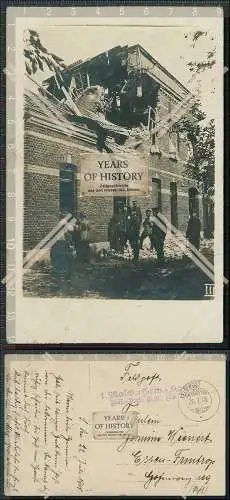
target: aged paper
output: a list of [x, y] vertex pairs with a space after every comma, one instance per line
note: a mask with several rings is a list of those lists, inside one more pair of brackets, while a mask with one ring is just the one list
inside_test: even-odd
[[49, 496], [54, 495], [92, 495], [191, 496], [225, 496], [225, 357], [214, 355], [105, 355], [82, 355], [47, 355], [6, 356], [5, 459], [5, 495]]
[[71, 8], [16, 7], [7, 9], [8, 148], [7, 181], [7, 334], [7, 342], [26, 343], [59, 343], [63, 342], [90, 343], [112, 342], [139, 343], [185, 343], [222, 342], [223, 292], [223, 214], [223, 13], [220, 8], [129, 7], [125, 8]]

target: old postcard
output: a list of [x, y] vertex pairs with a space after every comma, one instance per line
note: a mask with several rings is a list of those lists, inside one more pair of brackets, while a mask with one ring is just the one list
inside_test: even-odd
[[6, 356], [5, 461], [5, 494], [12, 496], [96, 495], [180, 496], [184, 497], [199, 496], [225, 496], [225, 357], [214, 355], [128, 355], [98, 355], [94, 358], [89, 355], [58, 355], [52, 356], [48, 355], [33, 355]]
[[8, 9], [8, 59], [7, 63], [8, 87], [8, 215], [8, 342], [222, 342], [223, 250], [223, 60], [223, 14], [220, 8], [165, 7], [89, 8], [16, 7]]

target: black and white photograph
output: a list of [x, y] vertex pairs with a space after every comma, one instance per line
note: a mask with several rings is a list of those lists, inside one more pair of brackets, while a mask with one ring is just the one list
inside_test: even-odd
[[146, 27], [142, 28], [103, 26], [49, 26], [24, 30], [25, 87], [24, 94], [24, 221], [23, 246], [26, 271], [23, 280], [24, 296], [91, 298], [106, 299], [211, 300], [214, 296], [214, 225], [216, 99], [216, 40], [214, 32], [180, 27]]

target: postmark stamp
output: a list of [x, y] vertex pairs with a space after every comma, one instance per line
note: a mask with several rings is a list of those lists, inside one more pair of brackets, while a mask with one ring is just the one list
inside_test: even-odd
[[131, 437], [137, 437], [138, 429], [137, 412], [130, 412], [126, 413], [118, 412], [105, 412], [99, 411], [93, 413], [92, 419], [93, 437], [95, 439], [117, 439]]
[[218, 391], [214, 385], [209, 382], [201, 380], [192, 380], [184, 385], [181, 389], [179, 393], [179, 398], [178, 403], [180, 409], [186, 418], [195, 421], [203, 421], [211, 419], [215, 415], [218, 410], [220, 402], [220, 399]]

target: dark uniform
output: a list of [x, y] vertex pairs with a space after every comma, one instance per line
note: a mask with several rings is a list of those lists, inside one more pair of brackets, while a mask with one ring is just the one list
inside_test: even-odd
[[116, 230], [117, 221], [115, 215], [114, 215], [110, 218], [108, 226], [108, 238], [110, 245], [110, 249], [114, 249], [116, 252], [118, 249], [117, 239]]
[[134, 261], [138, 260], [139, 254], [139, 240], [140, 228], [142, 220], [142, 216], [141, 213], [140, 208], [133, 204], [133, 207], [131, 208], [130, 217], [128, 228], [128, 237], [134, 256]]
[[72, 235], [72, 241], [74, 248], [76, 252], [77, 254], [78, 252], [79, 246], [81, 239], [81, 224], [79, 219], [77, 219], [73, 228]]
[[82, 215], [81, 220], [80, 231], [81, 229], [81, 241], [79, 249], [78, 257], [81, 262], [88, 262], [90, 259], [90, 253], [89, 236], [90, 226], [86, 215]]
[[[146, 217], [143, 223], [143, 230], [140, 237], [140, 249], [142, 249], [143, 243], [145, 238], [148, 237], [149, 237], [150, 241], [151, 241], [152, 229], [153, 223], [151, 216], [151, 212], [152, 211], [148, 210], [146, 212]], [[152, 246], [152, 242], [151, 242], [151, 246]]]
[[199, 217], [194, 213], [189, 219], [186, 233], [186, 237], [192, 245], [198, 249], [199, 251], [200, 243], [200, 239], [201, 223]]
[[71, 274], [72, 252], [70, 242], [66, 239], [62, 240], [59, 240], [54, 243], [52, 247], [50, 252], [50, 256], [51, 264], [57, 280], [58, 280], [60, 285], [70, 278]]
[[117, 230], [116, 228], [117, 234], [119, 251], [122, 252], [124, 251], [124, 248], [127, 242], [128, 236], [128, 214], [127, 210], [125, 211], [120, 211], [117, 216]]
[[130, 213], [133, 214], [135, 213], [135, 217], [137, 218], [139, 226], [139, 230], [142, 222], [142, 215], [140, 207], [136, 204], [138, 203], [134, 201], [133, 204], [133, 206], [128, 209], [130, 209]]
[[89, 261], [90, 257], [89, 234], [89, 224], [86, 216], [82, 216], [76, 221], [72, 234], [72, 240], [74, 247], [76, 251], [76, 258], [82, 262], [86, 262]]
[[[153, 220], [151, 239], [151, 246], [155, 248], [157, 255], [158, 261], [162, 263], [163, 261], [164, 263], [164, 242], [165, 240], [167, 227], [165, 223], [160, 219], [158, 217], [157, 213], [154, 213], [154, 218], [158, 220], [160, 225], [164, 227], [163, 228], [159, 227], [156, 221]], [[164, 228], [165, 230], [162, 229]]]

